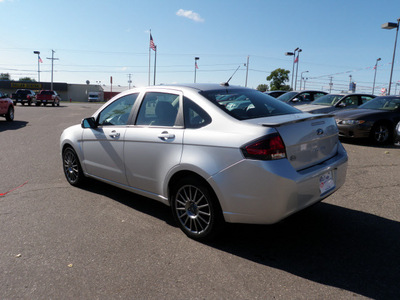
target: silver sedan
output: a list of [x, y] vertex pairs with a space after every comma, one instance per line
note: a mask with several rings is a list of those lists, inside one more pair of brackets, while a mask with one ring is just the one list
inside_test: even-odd
[[345, 181], [347, 166], [347, 154], [338, 138], [338, 130], [334, 119], [330, 116], [304, 113], [263, 93], [248, 88], [211, 84], [156, 86], [129, 90], [116, 96], [80, 124], [65, 129], [61, 136], [60, 142], [64, 173], [69, 183], [75, 186], [83, 184], [88, 176], [161, 202], [170, 206], [176, 222], [187, 236], [199, 240], [209, 239], [221, 231], [225, 222], [238, 223], [272, 224], [329, 196], [342, 186]]

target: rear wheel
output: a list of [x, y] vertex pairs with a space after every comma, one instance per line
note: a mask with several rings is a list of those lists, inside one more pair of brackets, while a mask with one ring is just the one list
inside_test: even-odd
[[392, 136], [390, 126], [384, 123], [377, 123], [372, 127], [370, 135], [371, 140], [376, 144], [380, 144], [381, 145], [386, 144], [390, 141]]
[[81, 186], [85, 179], [79, 160], [79, 159], [76, 153], [71, 147], [67, 147], [63, 152], [62, 156], [63, 162], [63, 167], [64, 173], [68, 182], [72, 185], [75, 186]]
[[224, 222], [223, 219], [222, 212], [217, 199], [210, 187], [196, 178], [189, 177], [187, 178], [183, 178], [176, 184], [172, 193], [171, 206], [174, 217], [182, 231], [189, 237], [196, 240], [208, 240], [215, 236], [222, 228]]
[[8, 110], [6, 115], [5, 116], [7, 121], [13, 121], [14, 119], [14, 109], [11, 105]]

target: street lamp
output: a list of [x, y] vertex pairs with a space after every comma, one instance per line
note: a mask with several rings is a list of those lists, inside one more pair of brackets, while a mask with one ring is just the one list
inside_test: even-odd
[[295, 86], [295, 91], [297, 88], [297, 76], [298, 72], [299, 58], [299, 53], [302, 52], [302, 49], [298, 49], [298, 52], [297, 57], [295, 61], [297, 63], [296, 67], [296, 71]]
[[394, 46], [392, 62], [391, 69], [389, 85], [388, 91], [388, 95], [390, 95], [391, 85], [392, 81], [393, 69], [394, 64], [395, 56], [397, 41], [398, 32], [399, 28], [400, 18], [398, 19], [397, 20], [397, 25], [396, 23], [388, 22], [381, 25], [381, 28], [384, 29], [392, 29], [396, 28], [396, 34]]
[[376, 77], [377, 69], [378, 61], [382, 60], [380, 59], [382, 58], [378, 58], [376, 61], [376, 63], [374, 69], [375, 69], [374, 76], [373, 87], [372, 92], [372, 96], [374, 93], [375, 85]]
[[37, 54], [38, 58], [38, 82], [40, 82], [40, 58], [39, 54], [40, 56], [40, 51], [33, 51], [34, 54]]
[[301, 73], [300, 87], [300, 91], [301, 90], [303, 89], [301, 87], [302, 87], [303, 73], [307, 73], [310, 71], [304, 71], [302, 72]]
[[194, 83], [196, 83], [196, 70], [198, 69], [197, 60], [199, 60], [199, 57], [195, 57], [195, 61], [194, 76]]
[[293, 82], [294, 70], [295, 58], [295, 54], [297, 50], [298, 52], [299, 48], [298, 46], [293, 52], [286, 52], [285, 55], [288, 56], [293, 56], [293, 62], [292, 73], [291, 88], [293, 91]]

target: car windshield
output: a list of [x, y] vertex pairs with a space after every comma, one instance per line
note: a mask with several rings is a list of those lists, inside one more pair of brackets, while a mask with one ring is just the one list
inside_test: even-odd
[[321, 96], [321, 97], [309, 104], [315, 105], [332, 106], [333, 106], [341, 99], [343, 98], [343, 95], [332, 94], [328, 94], [328, 95]]
[[400, 109], [400, 97], [389, 97], [381, 96], [383, 97], [378, 97], [367, 102], [359, 106], [358, 108], [369, 109], [380, 110], [399, 111]]
[[220, 89], [222, 90], [204, 91], [199, 93], [230, 115], [239, 120], [242, 120], [288, 114], [302, 113], [299, 110], [286, 104], [281, 102], [274, 98], [256, 90], [244, 89]]
[[298, 92], [293, 91], [292, 92], [288, 92], [278, 97], [277, 99], [283, 102], [287, 102], [294, 97], [297, 93]]

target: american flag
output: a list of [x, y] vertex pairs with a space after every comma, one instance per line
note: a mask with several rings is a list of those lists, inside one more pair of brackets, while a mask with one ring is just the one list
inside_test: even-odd
[[43, 63], [42, 58], [41, 60], [40, 56], [38, 56], [38, 59], [40, 63]]
[[199, 69], [197, 63], [197, 61], [195, 61], [195, 68], [198, 69]]
[[155, 51], [156, 51], [156, 45], [154, 43], [151, 33], [150, 34], [150, 48]]
[[294, 62], [294, 63], [298, 63], [299, 56], [298, 54]]

